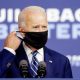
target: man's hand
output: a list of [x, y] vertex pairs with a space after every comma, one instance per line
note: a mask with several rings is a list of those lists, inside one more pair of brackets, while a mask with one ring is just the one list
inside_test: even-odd
[[21, 42], [21, 40], [16, 36], [16, 32], [12, 32], [12, 34], [11, 32], [5, 41], [4, 46], [5, 47], [7, 47], [12, 49], [15, 50], [18, 48]]

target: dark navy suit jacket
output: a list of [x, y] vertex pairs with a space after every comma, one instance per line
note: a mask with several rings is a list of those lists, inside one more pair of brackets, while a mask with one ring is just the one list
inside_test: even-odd
[[[70, 65], [68, 58], [54, 51], [49, 49], [46, 47], [44, 47], [44, 61], [45, 61], [47, 66], [46, 69], [47, 71], [46, 78], [72, 78], [72, 73]], [[19, 68], [19, 64], [20, 60], [25, 59], [28, 61], [28, 59], [24, 49], [22, 45], [22, 43], [16, 51], [16, 55], [14, 55], [10, 52], [8, 50], [4, 49], [0, 52], [0, 78], [21, 78], [22, 77], [21, 72]], [[30, 71], [30, 67], [29, 66], [29, 71]], [[28, 64], [29, 65], [29, 61]]]

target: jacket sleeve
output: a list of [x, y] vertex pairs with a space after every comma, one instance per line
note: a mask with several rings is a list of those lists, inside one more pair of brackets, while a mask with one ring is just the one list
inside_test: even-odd
[[72, 73], [72, 72], [69, 60], [68, 59], [67, 57], [66, 60], [64, 71], [64, 77], [67, 78], [73, 78]]
[[15, 57], [15, 55], [14, 55], [9, 51], [5, 49], [3, 49], [0, 53], [0, 77], [4, 75], [2, 74], [5, 74], [7, 70], [13, 61]]

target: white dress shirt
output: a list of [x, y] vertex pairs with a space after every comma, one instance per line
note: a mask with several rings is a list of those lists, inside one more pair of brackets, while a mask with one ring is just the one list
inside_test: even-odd
[[[44, 50], [45, 49], [41, 48], [37, 50], [38, 52], [36, 56], [36, 57], [39, 62], [44, 61]], [[32, 60], [32, 53], [31, 55], [32, 51], [30, 48], [25, 45], [25, 43], [23, 43], [23, 46], [28, 58], [30, 64]], [[6, 47], [3, 48], [9, 51], [13, 54], [15, 55], [16, 53], [13, 49]]]
[[[44, 50], [45, 49], [41, 48], [36, 51], [38, 52], [36, 56], [36, 57], [39, 62], [44, 61]], [[32, 59], [32, 50], [23, 43], [23, 46], [28, 57], [29, 63], [31, 63]]]

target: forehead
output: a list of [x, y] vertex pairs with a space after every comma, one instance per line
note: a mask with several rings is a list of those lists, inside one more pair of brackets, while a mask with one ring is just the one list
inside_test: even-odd
[[47, 18], [46, 14], [42, 13], [31, 13], [27, 15], [26, 16], [26, 23], [29, 24], [40, 24], [38, 23], [43, 24], [47, 24]]

